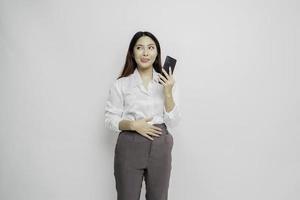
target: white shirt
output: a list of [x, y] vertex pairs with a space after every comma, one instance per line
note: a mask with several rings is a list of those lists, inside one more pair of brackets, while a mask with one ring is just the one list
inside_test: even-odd
[[164, 104], [164, 99], [163, 86], [158, 81], [159, 77], [157, 72], [153, 69], [153, 75], [151, 80], [148, 85], [148, 90], [144, 87], [142, 79], [137, 69], [135, 69], [133, 73], [126, 77], [123, 77], [115, 81], [109, 91], [109, 95], [106, 103], [104, 116], [105, 118], [105, 127], [115, 132], [122, 132], [119, 128], [119, 122], [124, 119], [131, 120], [135, 120], [142, 119], [148, 117], [153, 117], [153, 119], [148, 123], [152, 124], [161, 123], [165, 123], [168, 128], [172, 128], [176, 126], [180, 120], [181, 116], [178, 105], [178, 93], [177, 88], [175, 83], [172, 90], [175, 106], [170, 112], [166, 112]]

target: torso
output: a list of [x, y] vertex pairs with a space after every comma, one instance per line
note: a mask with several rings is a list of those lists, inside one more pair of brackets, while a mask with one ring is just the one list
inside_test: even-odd
[[148, 91], [148, 87], [150, 80], [146, 81], [143, 81], [143, 84], [146, 90]]

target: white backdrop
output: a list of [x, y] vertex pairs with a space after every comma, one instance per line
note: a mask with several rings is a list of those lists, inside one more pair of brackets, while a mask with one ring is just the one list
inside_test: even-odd
[[171, 131], [174, 137], [173, 164], [169, 193], [170, 200], [255, 200], [300, 200], [300, 80], [299, 60], [300, 46], [300, 2], [295, 0], [256, 0], [164, 1], [154, 0], [150, 1], [52, 0], [34, 1], [0, 0], [0, 87], [1, 91], [0, 106], [0, 200], [109, 200], [117, 199], [113, 174], [113, 151], [117, 136], [104, 128], [104, 108], [109, 88], [123, 67], [130, 39], [138, 31], [149, 31], [156, 35], [161, 44], [163, 61], [167, 54], [179, 59], [175, 71], [180, 94], [180, 106], [183, 118], [178, 127]]

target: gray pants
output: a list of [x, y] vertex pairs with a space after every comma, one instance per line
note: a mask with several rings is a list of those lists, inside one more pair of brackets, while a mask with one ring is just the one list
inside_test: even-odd
[[162, 134], [159, 138], [153, 136], [154, 140], [152, 141], [134, 131], [123, 131], [119, 134], [115, 149], [114, 166], [114, 175], [115, 177], [118, 200], [139, 200], [140, 196], [143, 178], [145, 179], [146, 191], [146, 200], [168, 200], [168, 191], [171, 168], [171, 162], [172, 160], [171, 153], [173, 146], [173, 136], [168, 131], [166, 126], [163, 122], [162, 124], [154, 124], [162, 129]]

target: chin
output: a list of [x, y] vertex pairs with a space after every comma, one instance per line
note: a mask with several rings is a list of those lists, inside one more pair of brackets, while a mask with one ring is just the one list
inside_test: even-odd
[[140, 65], [139, 64], [140, 68], [145, 69], [151, 68], [152, 64], [148, 65], [145, 65], [141, 64]]

